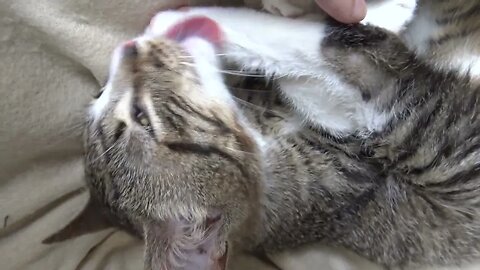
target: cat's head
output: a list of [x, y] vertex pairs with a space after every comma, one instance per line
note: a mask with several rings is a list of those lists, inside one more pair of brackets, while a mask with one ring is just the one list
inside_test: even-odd
[[[89, 108], [86, 135], [86, 168], [88, 183], [93, 197], [120, 219], [140, 228], [146, 240], [146, 265], [153, 269], [217, 269], [225, 257], [227, 239], [243, 226], [258, 208], [260, 198], [260, 165], [257, 147], [221, 77], [216, 55], [221, 41], [220, 31], [214, 22], [204, 18], [198, 17], [182, 22], [179, 29], [174, 27], [164, 36], [142, 36], [119, 46], [114, 53], [108, 81], [103, 92]], [[193, 31], [201, 24], [209, 31]]]

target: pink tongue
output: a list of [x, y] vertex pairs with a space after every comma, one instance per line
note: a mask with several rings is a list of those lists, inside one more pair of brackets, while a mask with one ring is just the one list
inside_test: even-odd
[[166, 37], [167, 37], [176, 41], [181, 42], [190, 37], [197, 37], [202, 38], [217, 46], [221, 44], [222, 38], [222, 34], [220, 29], [217, 23], [211, 19], [203, 16], [198, 16], [196, 17], [189, 18], [174, 25], [166, 32]]

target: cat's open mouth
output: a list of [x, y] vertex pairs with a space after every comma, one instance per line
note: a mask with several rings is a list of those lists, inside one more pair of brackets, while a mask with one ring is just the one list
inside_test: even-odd
[[174, 40], [180, 43], [188, 38], [192, 37], [196, 37], [201, 38], [215, 45], [216, 46], [220, 46], [222, 42], [222, 33], [220, 28], [216, 22], [209, 18], [204, 16], [195, 16], [182, 21], [176, 24], [169, 28], [165, 35], [166, 37]]

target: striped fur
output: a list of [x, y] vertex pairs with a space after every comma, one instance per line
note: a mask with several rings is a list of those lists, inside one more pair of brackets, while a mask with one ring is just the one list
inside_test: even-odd
[[480, 48], [480, 1], [476, 0], [461, 0], [457, 1], [435, 0], [418, 0], [416, 15], [412, 21], [408, 24], [403, 34], [407, 44], [419, 54], [433, 64], [441, 68], [458, 70], [464, 74], [468, 72], [477, 77], [480, 75], [480, 66], [479, 62]]

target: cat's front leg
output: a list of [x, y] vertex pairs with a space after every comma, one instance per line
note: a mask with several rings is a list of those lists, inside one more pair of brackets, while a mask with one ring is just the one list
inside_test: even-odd
[[315, 78], [322, 74], [327, 64], [322, 55], [320, 46], [325, 36], [325, 24], [311, 21], [290, 19], [243, 8], [231, 8], [209, 7], [207, 8], [193, 8], [160, 12], [155, 16], [146, 31], [146, 35], [161, 35], [173, 25], [186, 18], [197, 15], [202, 15], [210, 18], [218, 23], [224, 35], [223, 54], [226, 60], [234, 62], [245, 71], [252, 71], [261, 70], [270, 75], [281, 77], [297, 77], [302, 76]]

